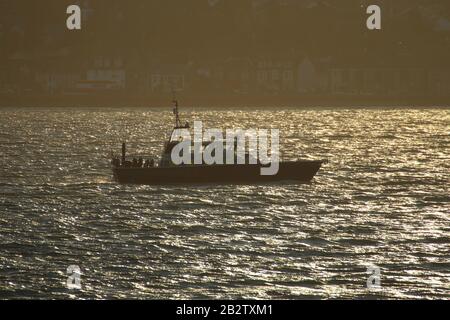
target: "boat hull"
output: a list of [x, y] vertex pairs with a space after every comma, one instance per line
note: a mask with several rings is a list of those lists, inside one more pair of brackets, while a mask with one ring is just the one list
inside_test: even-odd
[[123, 184], [157, 185], [176, 184], [228, 184], [259, 183], [281, 181], [288, 181], [307, 182], [311, 181], [321, 167], [323, 161], [295, 161], [291, 162], [280, 162], [277, 175], [261, 176], [261, 165], [209, 165], [185, 166], [141, 168], [113, 167], [113, 172], [114, 178], [118, 183]]

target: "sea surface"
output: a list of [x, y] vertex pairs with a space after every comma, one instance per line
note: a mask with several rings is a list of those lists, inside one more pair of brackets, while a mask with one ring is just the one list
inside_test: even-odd
[[[173, 115], [170, 109], [62, 109], [5, 108], [0, 111], [0, 299], [66, 299], [74, 298], [185, 299], [239, 298], [262, 299], [425, 299], [450, 299], [450, 109], [366, 108], [333, 109], [329, 108], [273, 109], [214, 109], [198, 108], [182, 109], [183, 120], [202, 120], [207, 128], [279, 128], [283, 160], [304, 159], [329, 159], [311, 184], [280, 183], [259, 185], [135, 186], [118, 185], [111, 179], [110, 152], [120, 153], [120, 143], [126, 139], [131, 154], [158, 155], [173, 123]], [[81, 269], [80, 290], [67, 289], [67, 267], [77, 265]], [[367, 267], [380, 267], [380, 287], [367, 287]]]

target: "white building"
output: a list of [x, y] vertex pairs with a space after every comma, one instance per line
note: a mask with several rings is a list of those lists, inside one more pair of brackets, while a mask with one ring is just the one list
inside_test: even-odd
[[94, 61], [94, 66], [87, 71], [86, 77], [86, 81], [92, 84], [95, 84], [95, 82], [104, 83], [109, 83], [108, 89], [124, 89], [126, 85], [126, 72], [124, 68], [123, 61], [121, 58], [109, 58], [99, 57]]
[[268, 90], [272, 92], [286, 91], [290, 91], [294, 90], [295, 84], [295, 64], [291, 61], [281, 61], [263, 60], [259, 60], [256, 65], [256, 82], [258, 87]]
[[300, 93], [311, 93], [317, 90], [319, 79], [314, 65], [309, 58], [305, 58], [298, 66], [298, 82], [297, 91]]
[[156, 93], [169, 93], [174, 91], [179, 92], [184, 91], [186, 87], [186, 66], [182, 65], [153, 65], [147, 75], [147, 87], [151, 92]]

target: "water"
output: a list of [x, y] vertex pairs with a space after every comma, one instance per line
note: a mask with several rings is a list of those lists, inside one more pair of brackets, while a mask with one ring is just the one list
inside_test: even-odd
[[[169, 187], [121, 186], [112, 182], [109, 164], [110, 149], [120, 153], [120, 143], [125, 137], [130, 143], [130, 153], [158, 154], [172, 122], [172, 113], [166, 110], [131, 109], [123, 111], [112, 109], [4, 109], [0, 111], [0, 298], [194, 298], [244, 298], [267, 299], [343, 298], [449, 298], [450, 286], [450, 109], [319, 109], [279, 110], [275, 109], [246, 111], [193, 109], [184, 110], [186, 120], [202, 119], [206, 127], [235, 128], [280, 128], [283, 159], [330, 159], [311, 184], [288, 184], [225, 186], [175, 186]], [[77, 265], [82, 269], [81, 291], [68, 291], [66, 270], [69, 265]], [[381, 268], [381, 289], [368, 290], [366, 268], [372, 264]]]

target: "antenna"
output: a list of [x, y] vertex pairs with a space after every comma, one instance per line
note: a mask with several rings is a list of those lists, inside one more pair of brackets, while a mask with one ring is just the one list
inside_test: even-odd
[[173, 112], [175, 116], [175, 128], [179, 128], [180, 126], [180, 122], [178, 106], [178, 101], [176, 95], [176, 94], [173, 83], [171, 83], [172, 99], [174, 106]]
[[186, 123], [183, 127], [181, 124], [181, 122], [179, 114], [179, 108], [178, 110], [179, 104], [176, 96], [176, 92], [172, 83], [172, 92], [174, 108], [173, 107], [173, 112], [175, 116], [175, 129], [185, 128], [189, 128], [189, 124], [187, 121]]
[[175, 128], [179, 128], [181, 127], [179, 113], [178, 106], [178, 102], [174, 97], [173, 104], [174, 102], [174, 107], [173, 111], [175, 116]]

